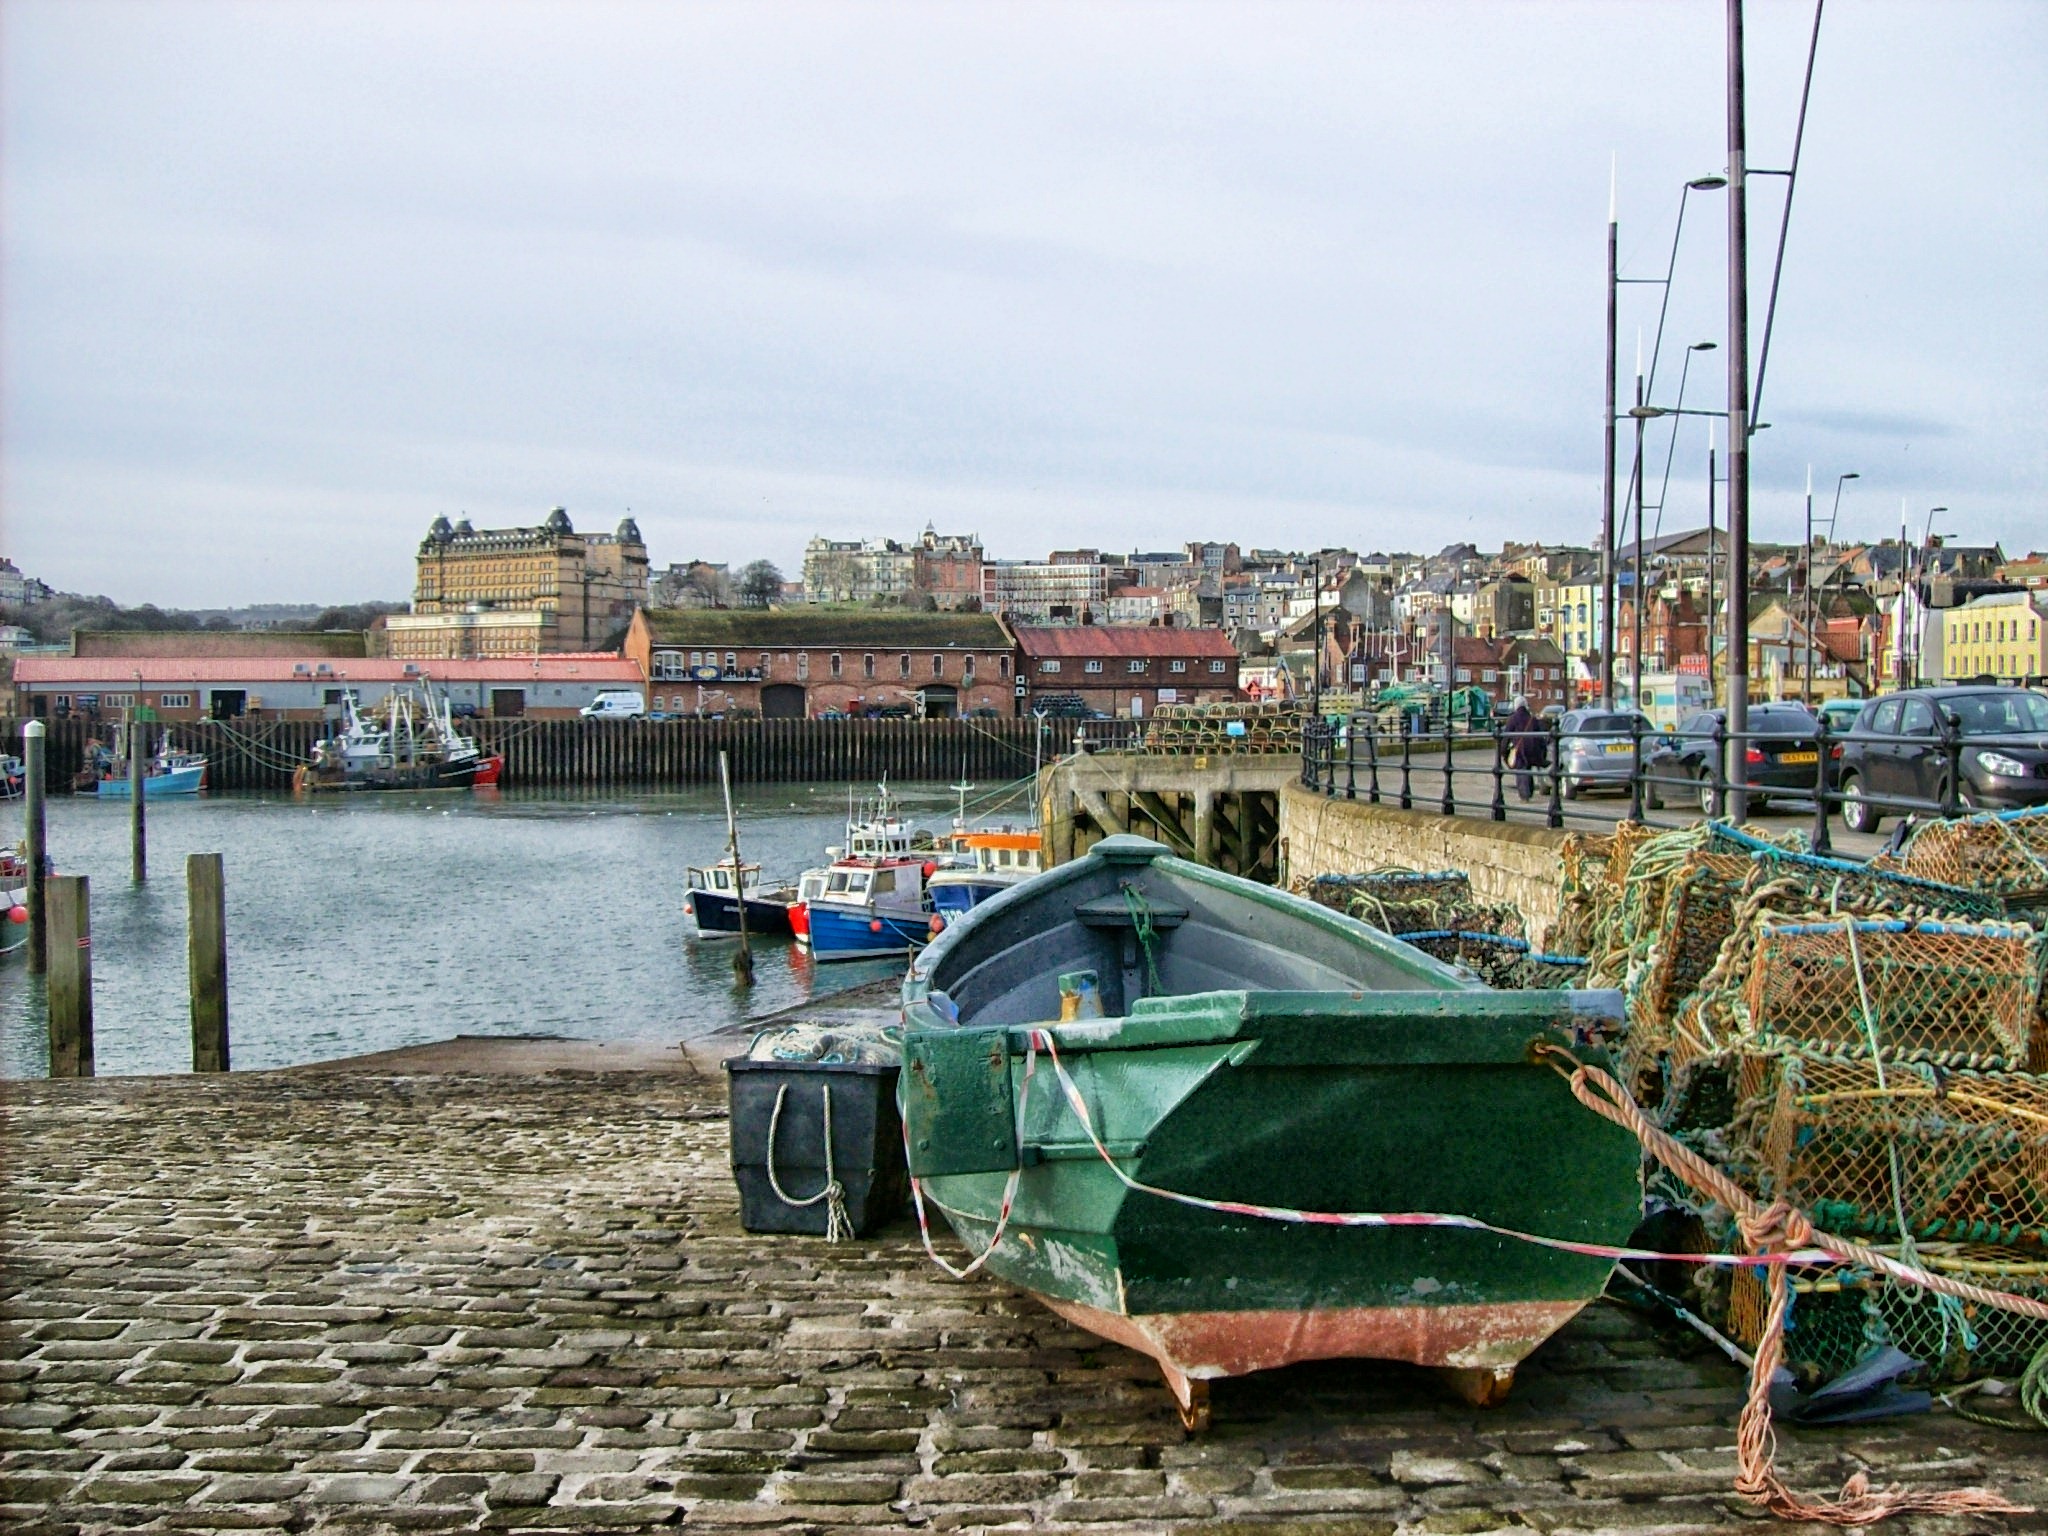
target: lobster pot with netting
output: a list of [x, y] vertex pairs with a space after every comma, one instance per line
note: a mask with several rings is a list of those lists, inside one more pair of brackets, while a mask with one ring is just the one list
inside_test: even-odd
[[1826, 1229], [1892, 1241], [1904, 1234], [1919, 1240], [2014, 1244], [2048, 1243], [2048, 1085], [2028, 1074], [1988, 1073], [1790, 1055], [1746, 1061], [1745, 1084], [1765, 1089], [1749, 1101], [1738, 1129], [1736, 1159], [1752, 1170], [1762, 1198], [1788, 1200]]
[[896, 1061], [800, 1061], [735, 1057], [724, 1062], [729, 1078], [731, 1164], [740, 1196], [742, 1225], [748, 1232], [829, 1236], [864, 1236], [902, 1210], [909, 1195], [896, 1093], [899, 1066]]
[[1952, 1067], [1998, 1070], [2024, 1069], [2037, 1019], [2042, 936], [2022, 924], [1847, 919], [1761, 924], [1743, 997], [1750, 1031], [1757, 1042], [1827, 1053], [1921, 1061]]
[[[1921, 1288], [1874, 1281], [1861, 1293], [1871, 1338], [1893, 1345], [1926, 1364], [1929, 1384], [1960, 1382], [1987, 1375], [2018, 1377], [2048, 1346], [2048, 1321], [1967, 1301], [1951, 1301]], [[1924, 1246], [1915, 1253], [1915, 1261], [1932, 1270], [2040, 1303], [2048, 1303], [2048, 1267], [2039, 1248], [2018, 1249], [1984, 1245]]]
[[2015, 916], [2048, 908], [2048, 806], [1928, 822], [1916, 830], [1901, 860], [1905, 872], [1915, 877], [1995, 894]]

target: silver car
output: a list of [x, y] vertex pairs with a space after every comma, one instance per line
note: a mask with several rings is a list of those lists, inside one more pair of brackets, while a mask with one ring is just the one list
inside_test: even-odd
[[1559, 721], [1557, 769], [1564, 799], [1577, 799], [1583, 791], [1596, 788], [1626, 790], [1637, 760], [1636, 734], [1641, 735], [1641, 760], [1647, 765], [1659, 750], [1663, 737], [1648, 717], [1637, 711], [1590, 708], [1567, 712]]

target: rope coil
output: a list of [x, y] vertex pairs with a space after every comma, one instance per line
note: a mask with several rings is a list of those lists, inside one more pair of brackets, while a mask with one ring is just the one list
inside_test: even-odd
[[766, 1169], [772, 1190], [784, 1204], [796, 1209], [803, 1209], [825, 1201], [827, 1212], [826, 1241], [835, 1243], [850, 1240], [855, 1234], [846, 1206], [845, 1190], [836, 1175], [833, 1135], [832, 1097], [830, 1083], [823, 1084], [823, 1131], [826, 1183], [816, 1194], [801, 1199], [791, 1196], [783, 1187], [776, 1171], [775, 1149], [789, 1084], [779, 1084], [771, 1117], [766, 1154]]

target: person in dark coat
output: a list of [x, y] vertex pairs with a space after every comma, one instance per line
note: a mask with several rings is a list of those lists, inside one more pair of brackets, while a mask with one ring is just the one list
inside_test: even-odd
[[1526, 803], [1533, 797], [1535, 770], [1546, 766], [1548, 761], [1548, 741], [1540, 720], [1529, 708], [1525, 698], [1517, 697], [1504, 728], [1508, 741], [1512, 742], [1511, 757], [1516, 774], [1517, 797]]

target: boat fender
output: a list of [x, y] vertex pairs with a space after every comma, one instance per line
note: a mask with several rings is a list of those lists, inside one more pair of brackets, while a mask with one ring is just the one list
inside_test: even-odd
[[8, 923], [19, 925], [27, 923], [29, 919], [29, 913], [26, 907], [18, 904], [10, 907], [7, 914]]
[[928, 932], [933, 939], [940, 935], [946, 924], [946, 919], [943, 913], [935, 912], [931, 917], [928, 924]]
[[871, 919], [869, 925], [871, 932], [882, 932], [883, 924], [879, 919]]
[[926, 860], [921, 867], [923, 879], [928, 882], [937, 870], [938, 866], [936, 861]]

